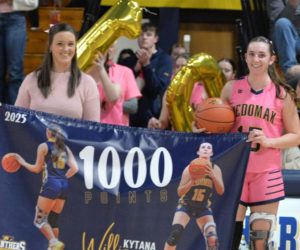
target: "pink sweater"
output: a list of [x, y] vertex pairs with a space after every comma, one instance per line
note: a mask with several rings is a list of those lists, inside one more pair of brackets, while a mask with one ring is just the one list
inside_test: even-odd
[[19, 90], [18, 96], [15, 105], [26, 108], [68, 117], [99, 122], [100, 118], [100, 100], [97, 85], [93, 78], [82, 72], [80, 83], [76, 90], [74, 95], [70, 98], [67, 95], [68, 80], [69, 78], [70, 72], [59, 73], [55, 72], [51, 72], [51, 80], [52, 82], [51, 91], [47, 98], [45, 99], [37, 85], [37, 80], [36, 73], [32, 72], [26, 76]]

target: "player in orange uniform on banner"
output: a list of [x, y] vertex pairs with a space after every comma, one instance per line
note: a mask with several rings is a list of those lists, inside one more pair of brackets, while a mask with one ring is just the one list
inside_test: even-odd
[[213, 190], [213, 186], [215, 186], [216, 192], [221, 196], [224, 192], [224, 186], [221, 169], [216, 164], [212, 163], [210, 158], [213, 154], [213, 149], [212, 144], [206, 142], [201, 144], [197, 153], [200, 157], [195, 159], [184, 169], [179, 186], [177, 190], [180, 197], [173, 220], [171, 232], [165, 244], [164, 250], [174, 250], [183, 233], [186, 226], [189, 222], [191, 217], [194, 217], [205, 239], [206, 249], [213, 250], [217, 250], [219, 245], [218, 240], [216, 226], [212, 213], [210, 200]]
[[[4, 170], [12, 170], [9, 172], [16, 172], [21, 165], [33, 173], [40, 173], [43, 169], [43, 182], [36, 206], [36, 212], [34, 220], [34, 224], [45, 236], [49, 242], [49, 246], [48, 250], [58, 250], [63, 249], [65, 245], [60, 241], [58, 239], [59, 232], [58, 223], [59, 214], [61, 213], [68, 195], [68, 179], [78, 172], [78, 167], [72, 152], [69, 147], [65, 145], [61, 129], [57, 126], [52, 127], [47, 129], [46, 134], [48, 141], [40, 144], [37, 150], [36, 162], [33, 164], [27, 163], [19, 154], [13, 153], [8, 154], [2, 158], [2, 162]], [[9, 161], [4, 159], [10, 159]], [[18, 167], [12, 167], [17, 165]]]

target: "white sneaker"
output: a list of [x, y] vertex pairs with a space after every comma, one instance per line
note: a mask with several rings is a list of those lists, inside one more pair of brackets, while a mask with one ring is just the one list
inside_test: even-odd
[[242, 239], [239, 246], [239, 250], [249, 250], [249, 247], [247, 243], [244, 239]]
[[64, 249], [65, 246], [63, 242], [57, 240], [55, 244], [50, 244], [50, 249], [53, 250], [60, 250]]

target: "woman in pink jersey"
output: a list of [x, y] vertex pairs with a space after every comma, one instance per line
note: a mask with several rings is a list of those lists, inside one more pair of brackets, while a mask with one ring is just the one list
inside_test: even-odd
[[[252, 143], [247, 170], [239, 206], [236, 216], [236, 223], [234, 239], [232, 249], [238, 249], [243, 229], [243, 222], [247, 206], [250, 206], [251, 213], [250, 218], [250, 249], [272, 249], [272, 236], [275, 225], [279, 201], [285, 198], [284, 187], [281, 169], [281, 148], [286, 148], [299, 145], [300, 141], [300, 126], [297, 112], [295, 94], [294, 90], [286, 84], [279, 78], [274, 65], [275, 57], [271, 41], [264, 37], [260, 36], [252, 39], [249, 44], [245, 56], [249, 71], [249, 75], [242, 79], [234, 80], [227, 82], [222, 91], [221, 97], [229, 102], [235, 111], [236, 120], [232, 132], [249, 132], [249, 136], [247, 141]], [[282, 133], [285, 128], [285, 134]]]
[[[168, 128], [169, 124], [169, 115], [166, 103], [166, 98], [167, 90], [166, 90], [163, 97], [162, 103], [162, 107], [159, 119], [153, 117], [149, 120], [148, 124], [148, 128], [153, 129], [158, 129], [163, 130]], [[203, 84], [198, 82], [194, 84], [194, 87], [190, 99], [190, 103], [193, 109], [194, 110], [195, 110], [197, 105], [201, 104], [207, 97]], [[180, 54], [177, 58], [175, 62], [174, 70], [175, 70], [174, 74], [175, 74], [185, 65], [186, 65], [190, 57], [187, 53], [183, 53], [185, 54]]]

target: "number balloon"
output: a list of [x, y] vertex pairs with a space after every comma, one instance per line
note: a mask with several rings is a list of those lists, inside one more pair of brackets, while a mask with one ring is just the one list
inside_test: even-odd
[[88, 31], [83, 37], [81, 37], [77, 43], [77, 59], [78, 65], [83, 71], [87, 71], [92, 65], [93, 57], [97, 51], [100, 51], [103, 55], [119, 37], [124, 36], [128, 37], [130, 39], [134, 39], [138, 37], [141, 32], [142, 9], [136, 2], [128, 0], [120, 0], [106, 12]]
[[188, 62], [187, 65], [183, 66], [179, 72], [175, 76], [168, 87], [166, 100], [172, 126], [177, 131], [191, 132], [192, 128], [191, 123], [194, 119], [194, 113], [190, 104], [190, 99], [195, 82], [203, 82], [206, 91], [209, 97], [219, 97], [222, 89], [226, 81], [225, 77], [216, 60], [211, 56], [205, 53], [195, 54]]

